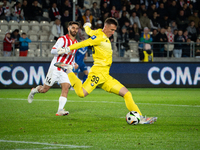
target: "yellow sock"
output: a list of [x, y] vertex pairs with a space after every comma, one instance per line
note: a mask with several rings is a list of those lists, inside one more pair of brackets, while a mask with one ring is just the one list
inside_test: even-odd
[[73, 87], [76, 93], [79, 97], [84, 97], [84, 95], [82, 87], [82, 83], [73, 72], [72, 72], [68, 74], [69, 79], [71, 83], [71, 84]]
[[141, 116], [142, 114], [139, 109], [137, 105], [135, 103], [132, 98], [132, 94], [128, 91], [124, 96], [124, 101], [125, 99], [126, 106], [129, 111], [137, 111]]

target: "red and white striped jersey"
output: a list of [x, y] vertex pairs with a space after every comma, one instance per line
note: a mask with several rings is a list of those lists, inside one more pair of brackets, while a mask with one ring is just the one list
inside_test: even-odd
[[[73, 66], [75, 62], [75, 54], [77, 50], [72, 50], [72, 51], [70, 55], [66, 54], [65, 54], [54, 56], [54, 63], [56, 58], [56, 62], [60, 62], [71, 65]], [[68, 47], [73, 44], [78, 42], [75, 38], [74, 42], [68, 35], [68, 34], [65, 35], [59, 38], [55, 44], [52, 49], [56, 50], [61, 47], [66, 47], [64, 48]], [[60, 70], [60, 68], [57, 69]]]

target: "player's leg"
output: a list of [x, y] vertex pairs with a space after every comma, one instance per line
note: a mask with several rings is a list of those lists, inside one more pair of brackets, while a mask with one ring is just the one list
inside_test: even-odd
[[68, 77], [70, 81], [71, 85], [74, 89], [76, 93], [79, 97], [84, 97], [88, 95], [88, 93], [83, 87], [81, 80], [79, 79], [78, 78], [73, 72], [72, 69], [74, 68], [70, 65], [67, 65], [63, 63], [59, 63], [61, 62], [53, 64], [57, 67], [61, 68], [64, 72], [68, 74]]
[[110, 76], [110, 77], [106, 78], [109, 79], [103, 84], [101, 88], [109, 92], [114, 93], [123, 97], [125, 101], [127, 109], [130, 111], [136, 111], [140, 114], [141, 118], [140, 124], [150, 124], [154, 123], [157, 119], [157, 117], [150, 117], [142, 116], [142, 114], [138, 107], [133, 100], [132, 95], [129, 90], [125, 87], [118, 81]]
[[138, 107], [133, 100], [132, 95], [124, 85], [123, 85], [118, 81], [110, 76], [108, 76], [107, 81], [100, 87], [106, 91], [113, 93], [114, 93], [123, 97], [125, 101], [126, 106], [129, 111], [137, 111], [141, 116], [142, 114]]
[[28, 102], [31, 103], [32, 103], [34, 96], [36, 93], [45, 93], [52, 87], [50, 86], [49, 86], [45, 84], [43, 85], [39, 85], [35, 88], [32, 88], [28, 96]]
[[61, 94], [61, 96], [59, 98], [59, 103], [58, 110], [56, 114], [58, 116], [64, 116], [69, 114], [69, 111], [65, 111], [64, 107], [67, 101], [67, 97], [70, 86], [70, 84], [68, 83], [62, 83], [60, 84], [62, 89]]

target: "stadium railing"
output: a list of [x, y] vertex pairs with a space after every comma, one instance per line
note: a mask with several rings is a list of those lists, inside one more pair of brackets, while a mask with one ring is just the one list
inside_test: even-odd
[[[150, 44], [154, 54], [154, 57], [164, 57], [169, 58], [174, 57], [173, 54], [174, 47], [172, 46], [175, 44], [182, 44], [182, 55], [181, 57], [199, 58], [200, 56], [195, 56], [195, 47], [196, 43], [194, 42], [186, 43], [188, 42], [180, 42], [182, 43], [175, 42], [171, 43], [165, 42], [151, 42]], [[139, 58], [140, 50], [144, 50], [142, 46], [146, 43], [137, 42], [132, 40], [130, 40], [128, 44], [128, 47], [124, 48], [124, 44], [120, 42], [112, 42], [113, 56], [114, 57], [134, 58]], [[33, 41], [29, 44], [28, 57], [53, 57], [53, 56], [50, 51], [55, 43], [55, 41]], [[13, 43], [12, 57], [18, 57], [19, 55], [19, 48], [15, 48], [15, 46]], [[0, 41], [0, 57], [3, 57], [3, 41]], [[92, 53], [92, 52], [90, 48], [89, 48], [88, 52], [90, 57]]]

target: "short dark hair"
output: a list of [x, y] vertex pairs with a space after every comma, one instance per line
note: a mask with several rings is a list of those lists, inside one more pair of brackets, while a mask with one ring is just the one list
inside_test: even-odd
[[106, 19], [104, 23], [106, 24], [110, 24], [108, 25], [113, 24], [117, 26], [118, 26], [118, 21], [115, 19], [110, 17]]
[[25, 31], [24, 33], [23, 31], [22, 35], [26, 35]]
[[68, 23], [68, 27], [74, 24], [78, 25], [79, 26], [80, 26], [79, 22], [71, 21]]

